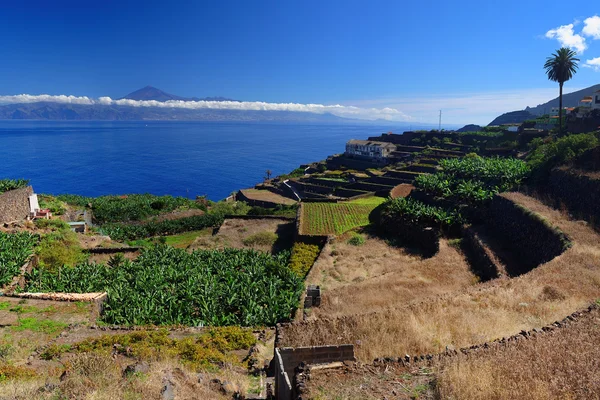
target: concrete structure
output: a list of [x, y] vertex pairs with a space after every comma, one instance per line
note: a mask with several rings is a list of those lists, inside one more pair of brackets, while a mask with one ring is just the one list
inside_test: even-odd
[[294, 390], [295, 384], [295, 370], [301, 363], [310, 364], [326, 364], [334, 362], [355, 361], [354, 346], [349, 344], [341, 345], [289, 348], [275, 348], [275, 391], [277, 400], [291, 400], [295, 398], [297, 394]]
[[368, 159], [375, 161], [385, 161], [396, 149], [396, 145], [386, 142], [382, 142], [366, 140], [357, 140], [353, 139], [347, 142], [345, 154], [350, 156]]

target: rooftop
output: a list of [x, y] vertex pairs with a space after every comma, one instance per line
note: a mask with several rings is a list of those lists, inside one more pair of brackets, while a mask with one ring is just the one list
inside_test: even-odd
[[365, 140], [360, 140], [352, 139], [347, 142], [347, 144], [357, 145], [368, 146], [376, 146], [385, 147], [396, 148], [396, 145], [392, 143], [386, 142], [373, 141]]

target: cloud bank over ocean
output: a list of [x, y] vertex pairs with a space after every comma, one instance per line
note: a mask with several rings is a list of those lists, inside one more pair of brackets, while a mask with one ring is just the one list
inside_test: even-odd
[[0, 104], [15, 104], [45, 102], [82, 105], [126, 106], [135, 107], [151, 107], [196, 110], [208, 109], [213, 110], [265, 111], [277, 111], [302, 112], [320, 114], [329, 113], [341, 117], [371, 120], [382, 119], [393, 121], [411, 121], [412, 117], [397, 109], [388, 107], [380, 108], [362, 108], [353, 106], [343, 105], [304, 104], [296, 103], [279, 103], [235, 101], [193, 101], [171, 100], [164, 102], [152, 100], [135, 100], [125, 99], [115, 100], [109, 97], [101, 97], [97, 99], [93, 99], [86, 96], [58, 95], [37, 95], [21, 94], [17, 95], [0, 96]]

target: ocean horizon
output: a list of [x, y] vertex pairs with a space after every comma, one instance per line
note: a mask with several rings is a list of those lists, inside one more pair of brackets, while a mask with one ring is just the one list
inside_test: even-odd
[[356, 125], [226, 122], [148, 121], [0, 121], [0, 178], [28, 178], [36, 193], [59, 194], [69, 193], [95, 197], [112, 194], [149, 193], [157, 195], [171, 195], [191, 198], [204, 195], [215, 202], [240, 189], [253, 186], [263, 180], [267, 169], [271, 170], [274, 176], [289, 172], [301, 165], [325, 159], [329, 155], [343, 152], [349, 139], [363, 139], [386, 132], [402, 133], [405, 129], [386, 125]]

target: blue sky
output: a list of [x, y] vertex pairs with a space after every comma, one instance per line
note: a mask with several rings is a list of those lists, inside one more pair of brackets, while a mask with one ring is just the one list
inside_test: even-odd
[[[438, 109], [443, 109], [444, 121], [450, 123], [487, 123], [500, 113], [538, 104], [557, 96], [558, 86], [547, 79], [542, 68], [545, 58], [563, 43], [578, 49], [582, 63], [600, 57], [600, 35], [595, 37], [595, 19], [585, 20], [600, 13], [600, 8], [592, 2], [580, 2], [575, 6], [557, 7], [546, 1], [460, 2], [437, 1], [419, 2], [383, 1], [168, 1], [95, 1], [25, 1], [3, 4], [0, 16], [0, 95], [43, 94], [117, 98], [148, 84], [182, 96], [222, 96], [247, 101], [355, 106], [363, 108], [394, 108], [400, 112], [390, 118], [424, 122], [437, 122]], [[573, 80], [566, 84], [567, 91], [600, 83], [600, 71], [591, 62], [591, 68], [581, 68]]]

